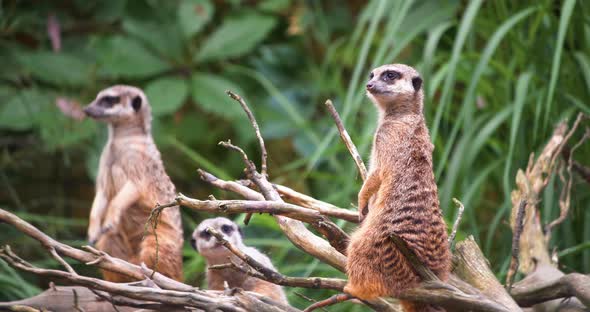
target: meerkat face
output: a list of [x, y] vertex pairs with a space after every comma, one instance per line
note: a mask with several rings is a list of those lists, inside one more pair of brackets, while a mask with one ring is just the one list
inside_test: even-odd
[[219, 232], [233, 245], [239, 247], [243, 245], [242, 241], [243, 237], [242, 231], [237, 224], [226, 218], [222, 217], [216, 217], [218, 218], [207, 219], [201, 222], [193, 232], [191, 242], [191, 246], [201, 254], [207, 258], [225, 256], [230, 252], [213, 237], [210, 233], [205, 230], [210, 226]]
[[369, 80], [366, 85], [367, 95], [379, 108], [385, 109], [400, 102], [409, 100], [422, 95], [422, 80], [419, 74], [416, 70], [409, 66], [401, 64], [392, 64], [378, 67], [372, 70], [369, 75]]
[[150, 118], [146, 118], [150, 113], [149, 106], [146, 97], [142, 91], [136, 87], [120, 85], [116, 85], [108, 88], [100, 92], [94, 101], [84, 108], [84, 112], [90, 117], [94, 119], [107, 122], [113, 124], [117, 124], [124, 123], [136, 120], [143, 121]]

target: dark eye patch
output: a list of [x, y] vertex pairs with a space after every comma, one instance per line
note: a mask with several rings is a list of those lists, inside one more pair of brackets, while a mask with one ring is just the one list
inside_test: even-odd
[[225, 234], [230, 235], [233, 231], [234, 230], [232, 226], [230, 225], [222, 225], [221, 229]]
[[120, 97], [116, 96], [105, 96], [98, 100], [98, 105], [102, 107], [109, 108], [113, 107], [115, 103], [116, 104], [119, 103], [120, 99]]
[[374, 73], [372, 71], [369, 75], [369, 79], [372, 79], [374, 77]]
[[401, 74], [399, 72], [395, 71], [386, 71], [381, 75], [381, 79], [388, 82], [401, 78]]
[[207, 240], [211, 237], [211, 235], [208, 231], [204, 230], [200, 232], [199, 235], [200, 238]]

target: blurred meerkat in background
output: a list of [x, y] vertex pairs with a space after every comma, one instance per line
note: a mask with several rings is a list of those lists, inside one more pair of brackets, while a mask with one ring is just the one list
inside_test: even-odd
[[251, 291], [268, 297], [281, 303], [288, 304], [286, 296], [281, 286], [250, 276], [238, 270], [231, 268], [210, 270], [209, 267], [213, 265], [228, 263], [231, 261], [239, 265], [249, 266], [236, 256], [207, 231], [205, 230], [210, 227], [223, 234], [226, 239], [234, 246], [259, 262], [268, 268], [275, 270], [274, 266], [268, 257], [255, 248], [244, 245], [243, 240], [243, 233], [237, 224], [226, 218], [221, 217], [203, 220], [192, 233], [191, 246], [201, 254], [206, 259], [207, 265], [207, 279], [208, 289], [215, 290], [224, 290], [224, 282], [226, 282], [230, 288], [241, 288], [247, 291]]
[[[151, 136], [151, 108], [143, 91], [133, 86], [117, 85], [101, 91], [93, 102], [84, 109], [85, 114], [96, 120], [107, 123], [109, 132], [108, 140], [101, 154], [96, 185], [96, 193], [92, 206], [88, 231], [88, 241], [110, 255], [137, 264], [144, 263], [153, 270], [156, 261], [156, 243], [152, 228], [142, 241], [146, 222], [156, 204], [172, 202], [175, 197], [175, 188], [165, 171], [160, 154]], [[157, 226], [158, 243], [159, 249], [157, 271], [176, 280], [182, 280], [182, 257], [183, 233], [178, 206], [163, 210]], [[129, 277], [103, 270], [104, 278], [109, 281], [120, 282], [129, 281]]]

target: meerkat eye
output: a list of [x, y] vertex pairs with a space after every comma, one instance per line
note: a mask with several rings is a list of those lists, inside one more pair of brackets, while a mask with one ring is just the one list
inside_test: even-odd
[[233, 230], [232, 226], [230, 225], [222, 225], [221, 229], [225, 234], [230, 235]]
[[374, 77], [374, 73], [372, 71], [369, 75], [369, 79], [372, 79]]
[[211, 235], [208, 231], [204, 230], [200, 232], [199, 237], [203, 239], [208, 240], [211, 236]]
[[120, 98], [117, 96], [104, 96], [99, 100], [98, 105], [107, 108], [109, 108], [114, 107], [112, 106], [120, 101]]
[[401, 74], [395, 71], [389, 71], [385, 73], [384, 74], [383, 76], [384, 80], [388, 80], [390, 81], [401, 78]]

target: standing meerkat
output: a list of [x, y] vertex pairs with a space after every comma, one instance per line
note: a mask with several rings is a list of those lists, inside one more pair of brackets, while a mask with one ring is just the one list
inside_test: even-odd
[[[83, 110], [90, 117], [108, 124], [109, 136], [100, 158], [96, 187], [96, 194], [92, 206], [88, 231], [88, 241], [112, 256], [120, 258], [136, 264], [144, 263], [152, 269], [156, 262], [156, 239], [151, 229], [143, 239], [145, 225], [152, 209], [158, 203], [168, 203], [175, 199], [175, 188], [165, 171], [160, 154], [151, 135], [151, 109], [145, 94], [139, 89], [131, 86], [117, 85], [101, 91], [93, 102]], [[156, 231], [159, 249], [157, 271], [176, 280], [182, 280], [182, 257], [183, 233], [179, 208], [172, 207], [162, 211]], [[105, 280], [117, 282], [129, 281], [129, 277], [103, 270]]]
[[[347, 251], [347, 273], [349, 280], [344, 291], [358, 298], [367, 300], [383, 296], [398, 296], [401, 291], [417, 286], [421, 280], [407, 260], [390, 239], [392, 233], [402, 238], [424, 264], [444, 281], [449, 277], [451, 256], [447, 238], [446, 226], [440, 209], [432, 162], [433, 149], [423, 115], [423, 99], [422, 80], [416, 70], [402, 63], [380, 66], [371, 72], [366, 87], [368, 96], [377, 107], [379, 114], [378, 126], [375, 134], [371, 155], [369, 174], [358, 195], [359, 215], [362, 222], [359, 229], [353, 234]], [[404, 311], [441, 311], [437, 307], [402, 301]]]
[[268, 268], [275, 269], [268, 257], [255, 248], [244, 245], [242, 232], [238, 225], [227, 218], [221, 217], [207, 219], [201, 222], [193, 232], [191, 242], [192, 247], [200, 253], [207, 260], [207, 277], [208, 289], [213, 290], [224, 290], [224, 282], [227, 282], [229, 287], [233, 288], [237, 287], [249, 291], [255, 292], [268, 297], [274, 300], [289, 305], [286, 296], [281, 286], [250, 276], [240, 271], [230, 268], [219, 270], [209, 270], [208, 268], [213, 265], [228, 263], [230, 258], [233, 263], [246, 267], [249, 266], [236, 256], [224, 246], [217, 241], [218, 240], [205, 230], [210, 227], [223, 234], [226, 239], [233, 245]]

